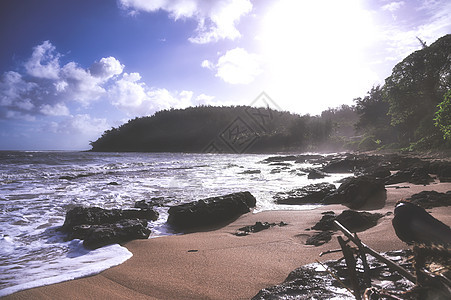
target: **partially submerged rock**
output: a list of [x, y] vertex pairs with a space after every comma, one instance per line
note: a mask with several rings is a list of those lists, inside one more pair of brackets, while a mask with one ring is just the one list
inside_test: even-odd
[[323, 203], [323, 199], [327, 196], [333, 193], [336, 189], [335, 184], [325, 183], [316, 183], [318, 184], [313, 184], [289, 191], [290, 192], [283, 192], [277, 193], [274, 197], [276, 203], [281, 204], [297, 205], [306, 204], [318, 204]]
[[179, 205], [171, 207], [168, 212], [169, 216], [167, 222], [177, 230], [182, 231], [205, 227], [216, 226], [232, 221], [239, 216], [250, 211], [250, 209], [256, 206], [256, 198], [249, 192], [240, 192], [222, 196], [209, 198]]
[[89, 249], [93, 249], [104, 246], [109, 244], [126, 242], [135, 239], [145, 239], [150, 235], [150, 231], [147, 227], [147, 220], [156, 220], [158, 217], [158, 213], [150, 209], [141, 210], [135, 209], [124, 210], [118, 209], [104, 209], [97, 207], [84, 207], [78, 206], [66, 212], [66, 218], [61, 230], [67, 234], [67, 240], [76, 239], [84, 239], [83, 245]]

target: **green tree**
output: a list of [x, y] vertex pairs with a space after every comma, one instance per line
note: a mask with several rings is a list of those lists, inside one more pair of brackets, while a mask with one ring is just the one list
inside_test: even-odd
[[431, 136], [436, 130], [433, 125], [433, 119], [437, 104], [441, 101], [445, 92], [451, 88], [451, 35], [446, 35], [427, 47], [413, 53], [395, 66], [391, 75], [385, 80], [384, 93], [384, 99], [388, 102], [389, 106], [388, 114], [391, 118], [391, 125], [399, 129], [400, 135], [399, 137], [400, 141], [406, 144], [411, 143], [423, 138], [427, 135]]
[[444, 100], [438, 105], [438, 109], [436, 113], [435, 112], [434, 124], [443, 134], [443, 138], [446, 139], [451, 140], [451, 90], [448, 90], [444, 97]]

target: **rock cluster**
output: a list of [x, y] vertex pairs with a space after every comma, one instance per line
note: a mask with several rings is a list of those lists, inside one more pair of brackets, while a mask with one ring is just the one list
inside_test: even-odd
[[84, 207], [78, 206], [66, 212], [66, 218], [61, 230], [67, 234], [67, 240], [80, 239], [84, 240], [83, 245], [88, 249], [94, 249], [114, 243], [121, 243], [135, 239], [146, 239], [150, 234], [150, 229], [147, 228], [148, 220], [156, 220], [158, 217], [158, 213], [151, 209], [142, 210], [128, 209], [130, 210], [112, 209], [110, 210], [97, 207]]

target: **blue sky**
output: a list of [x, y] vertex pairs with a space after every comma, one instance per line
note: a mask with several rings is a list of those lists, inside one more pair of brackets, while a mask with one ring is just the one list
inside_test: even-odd
[[279, 108], [301, 114], [318, 114], [328, 108], [353, 103], [353, 99], [364, 95], [375, 84], [380, 84], [391, 73], [391, 69], [408, 54], [421, 48], [418, 37], [430, 44], [443, 35], [451, 33], [451, 2], [446, 0], [401, 1], [365, 0], [258, 0], [116, 0], [0, 0], [0, 150], [85, 150], [104, 130], [116, 127], [135, 117], [150, 115], [159, 110], [200, 105], [249, 105], [264, 90]]

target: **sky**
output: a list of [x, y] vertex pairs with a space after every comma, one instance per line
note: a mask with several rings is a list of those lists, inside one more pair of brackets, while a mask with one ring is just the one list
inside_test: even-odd
[[451, 1], [447, 0], [342, 0], [94, 0], [0, 0], [0, 150], [86, 150], [106, 130], [117, 127], [133, 118], [152, 115], [158, 110], [203, 105], [258, 105], [262, 91], [269, 95], [272, 107], [295, 113], [316, 115], [329, 108], [336, 108], [343, 104], [352, 105], [355, 98], [364, 96], [374, 85], [382, 84], [394, 66], [409, 54], [422, 48], [417, 37], [429, 45], [442, 36], [451, 33]]

